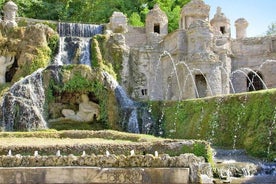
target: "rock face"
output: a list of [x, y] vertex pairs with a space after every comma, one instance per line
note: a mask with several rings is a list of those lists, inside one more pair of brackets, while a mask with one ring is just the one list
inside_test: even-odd
[[46, 122], [43, 116], [45, 112], [44, 110], [45, 100], [45, 96], [43, 83], [42, 78], [42, 70], [39, 70], [31, 75], [19, 81], [11, 87], [11, 89], [4, 95], [3, 100], [1, 104], [1, 109], [0, 118], [1, 116], [0, 127], [5, 131], [14, 131], [16, 130], [27, 131], [39, 129], [43, 129], [47, 128]]
[[16, 82], [21, 78], [31, 74], [33, 72], [39, 68], [45, 67], [50, 63], [50, 59], [52, 52], [49, 46], [50, 41], [53, 37], [57, 37], [57, 33], [47, 26], [42, 24], [37, 24], [24, 27], [17, 28], [15, 29], [10, 27], [9, 31], [5, 31], [5, 29], [1, 29], [2, 36], [0, 36], [0, 49], [1, 47], [0, 55], [6, 57], [13, 57], [14, 61], [8, 68], [5, 73], [6, 77], [6, 82]]
[[[63, 121], [64, 119], [84, 122], [101, 121], [99, 120], [113, 118], [110, 116], [116, 116], [116, 106], [111, 99], [112, 94], [107, 95], [108, 93], [108, 86], [104, 86], [104, 82], [100, 72], [93, 72], [92, 74], [91, 68], [87, 67], [87, 71], [85, 73], [85, 66], [80, 65], [74, 67], [74, 69], [67, 70], [57, 66], [56, 67], [50, 66], [48, 68], [39, 70], [17, 82], [3, 95], [3, 99], [1, 104], [0, 119], [0, 126], [3, 131], [28, 131], [48, 128], [47, 123], [48, 119], [55, 119], [55, 121]], [[110, 106], [110, 109], [104, 109], [100, 110], [101, 106]], [[83, 78], [79, 73], [81, 69], [86, 78]], [[108, 110], [114, 110], [113, 114], [108, 114]], [[73, 80], [73, 84], [67, 81]], [[98, 95], [96, 91], [102, 91]], [[62, 88], [67, 85], [69, 88]], [[111, 119], [109, 123], [114, 123]], [[74, 83], [78, 80], [79, 84]], [[92, 87], [97, 84], [97, 87]], [[67, 116], [64, 118], [63, 115]]]
[[4, 57], [6, 56], [0, 56], [0, 84], [4, 84], [6, 83], [6, 79], [5, 74], [6, 76], [6, 71], [9, 69], [14, 62], [14, 56], [10, 56]]

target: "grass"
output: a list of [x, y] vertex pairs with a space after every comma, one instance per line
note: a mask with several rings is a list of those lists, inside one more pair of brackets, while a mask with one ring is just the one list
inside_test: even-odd
[[133, 142], [125, 140], [111, 140], [99, 138], [88, 138], [82, 139], [62, 138], [35, 138], [31, 137], [27, 138], [20, 138], [10, 137], [8, 138], [0, 138], [1, 146], [2, 147], [11, 147], [20, 145], [21, 146], [49, 146], [66, 145], [71, 146], [78, 144], [78, 145], [85, 144], [133, 144]]
[[160, 138], [149, 135], [141, 134], [133, 134], [129, 133], [110, 130], [91, 131], [89, 130], [70, 130], [58, 131], [51, 129], [49, 130], [42, 131], [28, 132], [0, 132], [0, 140], [4, 138], [35, 138], [54, 139], [58, 139], [62, 140], [67, 138], [70, 139], [77, 139], [80, 141], [82, 141], [78, 139], [86, 140], [84, 139], [93, 139], [95, 138], [109, 140], [122, 140], [136, 142], [148, 142], [161, 141], [165, 139], [161, 138]]
[[[54, 155], [59, 150], [66, 155], [72, 154], [77, 155], [81, 155], [83, 150], [88, 154], [104, 154], [108, 150], [110, 153], [118, 155], [120, 154], [129, 155], [131, 150], [135, 150], [136, 155], [153, 154], [156, 150], [161, 154], [167, 153], [172, 156], [176, 156], [185, 153], [194, 153], [198, 156], [204, 156], [208, 162], [209, 160], [206, 151], [207, 142], [200, 142], [189, 140], [175, 140], [156, 137], [149, 135], [128, 133], [109, 130], [94, 131], [82, 130], [70, 130], [66, 131], [46, 130], [47, 131], [25, 132], [0, 132], [0, 155], [6, 155], [10, 149], [14, 155], [18, 154], [25, 155], [33, 155], [34, 151], [39, 151], [39, 154], [44, 155]], [[200, 148], [194, 146], [198, 144], [202, 145]]]

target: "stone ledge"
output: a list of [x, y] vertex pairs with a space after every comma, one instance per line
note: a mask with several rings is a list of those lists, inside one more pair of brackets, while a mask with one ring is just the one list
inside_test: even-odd
[[15, 168], [0, 168], [0, 183], [42, 183], [102, 183], [137, 183], [137, 184], [141, 183], [145, 184], [149, 183], [180, 184], [184, 184], [189, 183], [189, 168], [112, 168], [90, 167], [17, 167]]

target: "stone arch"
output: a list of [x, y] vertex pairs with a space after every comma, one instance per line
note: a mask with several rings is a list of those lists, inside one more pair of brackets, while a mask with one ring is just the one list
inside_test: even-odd
[[248, 91], [255, 91], [264, 89], [263, 80], [263, 76], [261, 72], [259, 71], [252, 71], [248, 73], [247, 78], [247, 87]]
[[207, 96], [207, 84], [206, 77], [202, 74], [196, 74], [195, 76], [196, 90], [197, 90], [196, 94], [196, 98], [202, 98]]

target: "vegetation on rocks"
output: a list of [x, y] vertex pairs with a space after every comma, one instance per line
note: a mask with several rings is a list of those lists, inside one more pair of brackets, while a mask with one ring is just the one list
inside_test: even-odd
[[[81, 94], [87, 94], [92, 101], [100, 105], [100, 116], [98, 122], [89, 122], [85, 123], [81, 122], [77, 123], [73, 121], [68, 122], [68, 120], [58, 120], [57, 123], [49, 122], [50, 128], [63, 129], [97, 129], [108, 128], [119, 129], [115, 126], [117, 118], [115, 118], [117, 110], [116, 109], [116, 102], [114, 94], [104, 84], [102, 72], [99, 68], [92, 68], [86, 65], [66, 65], [56, 69], [58, 73], [54, 76], [46, 69], [44, 76], [45, 86], [48, 86], [46, 91], [47, 101], [49, 112], [49, 119], [54, 119], [62, 117], [61, 112], [62, 109], [69, 109], [78, 110], [78, 105], [80, 102], [80, 98]], [[56, 81], [55, 77], [60, 78]], [[79, 127], [80, 123], [84, 123]]]
[[258, 92], [231, 95], [200, 99], [175, 102], [149, 102], [151, 103], [155, 118], [163, 122], [163, 126], [165, 137], [172, 138], [199, 139], [210, 141], [215, 146], [230, 148], [245, 148], [251, 155], [263, 158], [272, 159], [276, 157], [276, 127], [275, 123], [276, 117], [276, 107], [274, 103], [276, 96], [276, 90], [272, 89]]

